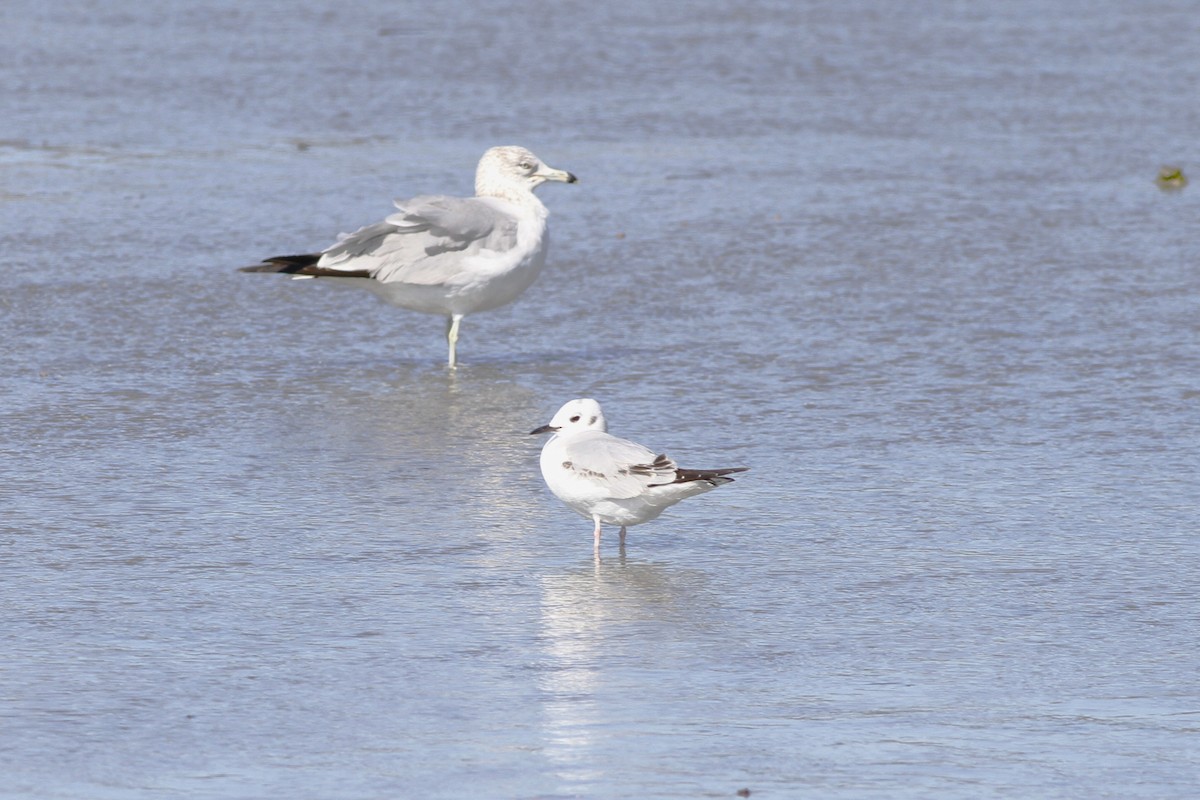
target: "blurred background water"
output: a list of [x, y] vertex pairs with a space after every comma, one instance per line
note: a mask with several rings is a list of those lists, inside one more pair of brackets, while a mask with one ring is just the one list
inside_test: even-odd
[[[1192, 2], [943, 2], [445, 3], [9, 0], [0, 9], [0, 337], [0, 797], [25, 798], [731, 797], [910, 798], [1157, 798], [1190, 796], [1199, 781], [1200, 277], [1196, 187], [1168, 194], [1153, 183], [1163, 163], [1200, 172], [1200, 35]], [[475, 161], [489, 145], [521, 143], [582, 182], [542, 189], [553, 231], [547, 272], [516, 305], [465, 320], [457, 373], [445, 371], [442, 320], [385, 306], [367, 293], [234, 271], [267, 255], [317, 248], [390, 212], [391, 197], [470, 192]], [[750, 465], [735, 484], [677, 507], [592, 559], [589, 523], [563, 508], [541, 484], [532, 429], [577, 395], [601, 399], [615, 431], [697, 466]]]

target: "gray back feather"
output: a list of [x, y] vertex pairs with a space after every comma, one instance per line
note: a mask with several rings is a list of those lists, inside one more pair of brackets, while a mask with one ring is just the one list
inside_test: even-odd
[[628, 498], [637, 496], [650, 486], [671, 483], [675, 477], [676, 465], [674, 461], [634, 442], [599, 431], [590, 431], [571, 438], [564, 449], [573, 469], [588, 473], [593, 480], [603, 480], [614, 498]]
[[367, 226], [345, 236], [324, 251], [319, 265], [323, 267], [350, 269], [367, 269], [375, 279], [385, 283], [406, 283], [432, 286], [449, 282], [461, 271], [463, 259], [484, 250], [506, 251], [517, 244], [517, 220], [480, 199], [439, 196], [421, 196], [411, 200], [395, 202], [399, 212], [388, 217], [382, 222]]

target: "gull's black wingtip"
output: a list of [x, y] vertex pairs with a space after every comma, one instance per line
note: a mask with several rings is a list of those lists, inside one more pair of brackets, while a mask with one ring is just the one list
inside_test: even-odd
[[695, 481], [707, 481], [715, 486], [735, 481], [727, 475], [748, 471], [749, 467], [737, 467], [735, 468], [707, 469], [677, 469], [674, 483], [683, 483]]
[[322, 254], [306, 254], [301, 255], [270, 257], [259, 264], [239, 268], [240, 272], [257, 273], [273, 273], [317, 277], [360, 278], [371, 278], [371, 272], [366, 269], [348, 270], [317, 266]]
[[315, 267], [321, 258], [321, 254], [303, 254], [301, 255], [275, 256], [265, 259], [259, 264], [238, 268], [242, 272], [257, 272], [295, 274], [309, 274], [305, 271]]

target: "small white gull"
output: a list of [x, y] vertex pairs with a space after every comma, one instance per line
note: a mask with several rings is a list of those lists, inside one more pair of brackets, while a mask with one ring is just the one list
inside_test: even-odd
[[624, 546], [627, 527], [657, 518], [664, 510], [686, 498], [706, 492], [733, 480], [728, 474], [746, 471], [746, 467], [701, 470], [681, 469], [666, 454], [658, 454], [640, 444], [608, 434], [606, 422], [600, 404], [593, 399], [575, 399], [565, 404], [548, 424], [531, 431], [531, 435], [554, 432], [541, 451], [540, 464], [542, 474], [550, 490], [569, 507], [594, 522], [594, 548], [599, 549], [602, 524], [620, 525], [620, 544]]
[[515, 146], [500, 146], [486, 150], [477, 167], [474, 198], [426, 195], [394, 201], [399, 212], [347, 235], [319, 253], [272, 257], [241, 271], [286, 273], [298, 278], [354, 279], [393, 305], [417, 311], [447, 316], [448, 365], [455, 368], [460, 321], [466, 314], [498, 308], [513, 301], [534, 282], [545, 263], [548, 209], [532, 192], [545, 181], [577, 182], [572, 173], [548, 167], [529, 150]]

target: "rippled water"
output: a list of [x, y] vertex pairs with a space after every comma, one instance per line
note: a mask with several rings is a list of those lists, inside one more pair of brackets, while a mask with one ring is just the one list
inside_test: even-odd
[[[0, 669], [0, 797], [45, 798], [735, 797], [908, 798], [1156, 798], [1189, 796], [1200, 779], [1197, 619], [1200, 615], [1200, 288], [1197, 187], [1166, 194], [1153, 181], [1165, 162], [1200, 172], [1196, 9], [1189, 3], [704, 3], [670, 10], [630, 3], [385, 5], [351, 2], [15, 2], [0, 10], [7, 43], [0, 58], [0, 238], [0, 597], [5, 647]], [[475, 161], [486, 146], [512, 141], [581, 176], [580, 185], [544, 187], [554, 237], [546, 274], [518, 304], [465, 320], [457, 373], [445, 372], [442, 320], [389, 308], [366, 293], [234, 271], [268, 254], [326, 245], [334, 234], [383, 217], [392, 196], [469, 191]], [[737, 482], [634, 529], [622, 554], [611, 531], [594, 562], [588, 523], [562, 507], [541, 484], [532, 429], [575, 395], [603, 401], [613, 429], [698, 466], [750, 465]]]

